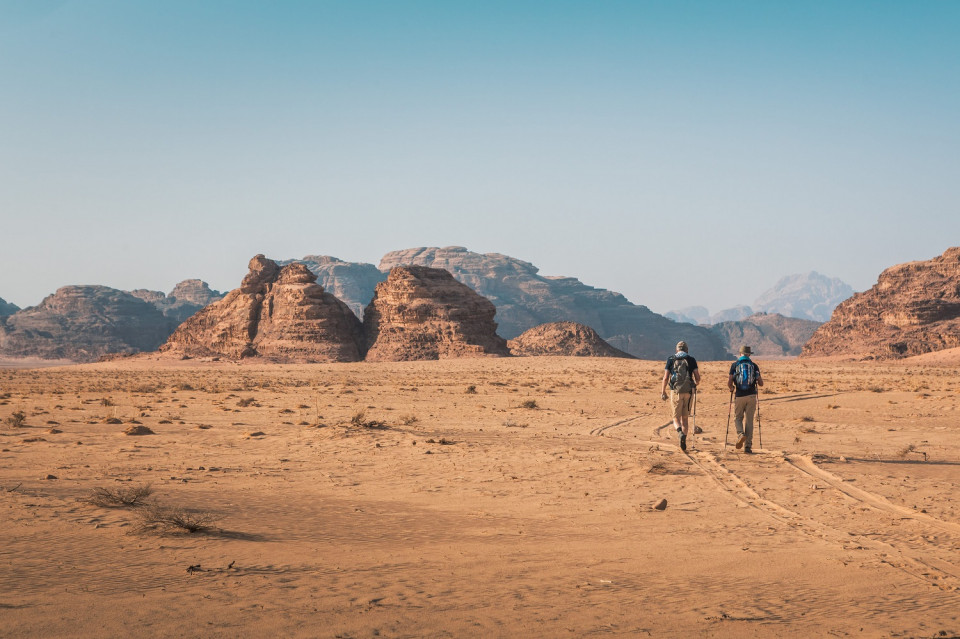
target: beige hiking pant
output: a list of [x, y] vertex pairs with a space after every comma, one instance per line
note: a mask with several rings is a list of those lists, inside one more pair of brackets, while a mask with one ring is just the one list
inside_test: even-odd
[[735, 398], [735, 420], [737, 433], [746, 435], [745, 446], [752, 447], [753, 428], [754, 418], [757, 408], [757, 394]]

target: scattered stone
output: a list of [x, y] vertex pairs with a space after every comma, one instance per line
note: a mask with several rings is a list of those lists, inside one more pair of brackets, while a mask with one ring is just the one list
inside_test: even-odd
[[654, 509], [662, 511], [666, 509], [667, 505], [667, 500], [665, 499], [661, 499], [661, 501], [657, 503], [654, 507]]

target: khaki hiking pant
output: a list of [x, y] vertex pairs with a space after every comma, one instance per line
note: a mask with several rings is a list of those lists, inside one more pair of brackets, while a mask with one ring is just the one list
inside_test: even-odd
[[757, 394], [735, 398], [735, 418], [736, 430], [738, 435], [742, 434], [746, 435], [745, 446], [752, 447], [753, 429], [754, 418], [757, 408]]

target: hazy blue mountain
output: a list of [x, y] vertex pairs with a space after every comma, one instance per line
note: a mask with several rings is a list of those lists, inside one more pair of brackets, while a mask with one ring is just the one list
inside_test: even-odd
[[829, 320], [835, 308], [854, 293], [851, 287], [837, 278], [830, 278], [814, 271], [804, 274], [790, 275], [779, 280], [773, 287], [758, 297], [752, 305], [755, 310], [770, 313], [778, 313], [787, 317], [793, 317], [825, 322]]
[[0, 316], [11, 315], [20, 310], [20, 308], [14, 304], [6, 302], [3, 298], [0, 298]]

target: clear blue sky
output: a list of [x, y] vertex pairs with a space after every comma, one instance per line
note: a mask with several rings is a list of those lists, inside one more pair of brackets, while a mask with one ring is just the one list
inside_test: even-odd
[[462, 245], [479, 252], [500, 252], [532, 262], [546, 275], [570, 275], [661, 311], [693, 305], [719, 309], [751, 301], [783, 275], [816, 270], [865, 290], [887, 265], [936, 256], [960, 238], [960, 1], [669, 2], [382, 1], [0, 0], [0, 298], [31, 306], [63, 284], [92, 284], [168, 291], [181, 279], [199, 277], [221, 290], [237, 287], [252, 254], [288, 258], [320, 253], [375, 264], [386, 251], [417, 246]]

